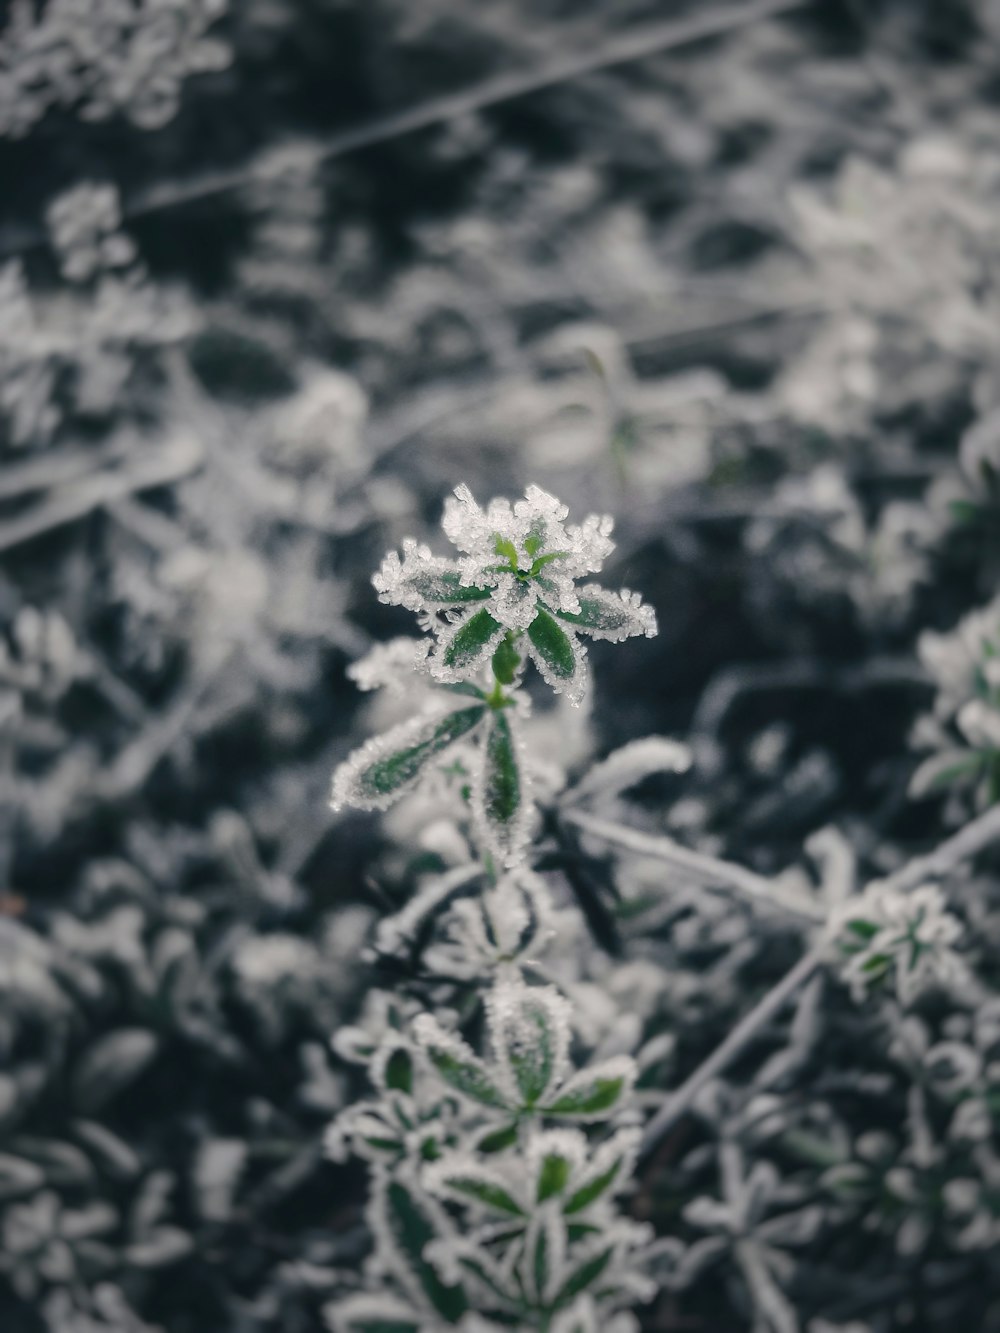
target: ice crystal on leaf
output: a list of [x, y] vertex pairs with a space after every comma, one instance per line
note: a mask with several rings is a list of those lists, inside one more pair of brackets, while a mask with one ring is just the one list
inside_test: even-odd
[[867, 887], [860, 899], [845, 908], [841, 942], [847, 959], [842, 972], [856, 999], [863, 999], [872, 985], [891, 978], [901, 1004], [909, 1006], [920, 991], [931, 985], [952, 983], [963, 978], [962, 964], [952, 946], [962, 933], [959, 920], [946, 910], [944, 896], [936, 886], [924, 885], [907, 893], [877, 882]]
[[404, 543], [402, 558], [390, 552], [373, 581], [384, 603], [403, 606], [422, 615], [438, 639], [429, 658], [429, 670], [439, 681], [454, 682], [479, 675], [504, 640], [511, 644], [510, 657], [515, 661], [523, 648], [551, 687], [577, 704], [587, 688], [586, 658], [579, 634], [616, 641], [638, 634], [653, 635], [656, 631], [655, 614], [632, 592], [613, 593], [593, 584], [578, 585], [588, 574], [598, 572], [612, 549], [610, 517], [591, 515], [578, 525], [567, 524], [568, 508], [536, 486], [528, 487], [524, 499], [515, 503], [495, 498], [484, 509], [477, 504], [467, 486], [462, 485], [447, 502], [441, 527], [461, 554], [456, 560], [433, 556], [429, 547], [410, 541]]
[[382, 601], [416, 611], [432, 639], [398, 638], [376, 649], [350, 671], [362, 689], [384, 686], [396, 693], [409, 691], [418, 672], [453, 696], [450, 706], [433, 697], [425, 711], [360, 747], [335, 771], [331, 805], [383, 810], [433, 773], [459, 744], [472, 753], [463, 792], [478, 849], [496, 870], [519, 864], [530, 838], [535, 813], [520, 731], [529, 701], [518, 687], [525, 660], [530, 658], [553, 689], [578, 705], [587, 687], [587, 663], [579, 634], [617, 641], [636, 634], [655, 635], [656, 617], [634, 592], [611, 593], [594, 584], [576, 585], [579, 579], [599, 570], [611, 548], [611, 519], [592, 515], [578, 525], [566, 524], [567, 508], [534, 485], [520, 502], [495, 499], [483, 510], [461, 485], [445, 506], [443, 529], [462, 554], [457, 560], [434, 556], [428, 547], [406, 540], [402, 557], [391, 551], [373, 581]]
[[[506, 1328], [584, 1330], [614, 1328], [630, 1333], [638, 1326], [626, 1311], [656, 1292], [648, 1275], [650, 1230], [619, 1216], [616, 1198], [629, 1184], [640, 1141], [635, 1127], [607, 1125], [624, 1110], [635, 1070], [624, 1056], [574, 1070], [570, 1052], [569, 1002], [552, 987], [530, 987], [504, 967], [488, 997], [485, 1055], [426, 1013], [418, 1017], [411, 1030], [386, 1034], [372, 1057], [369, 1070], [377, 1095], [343, 1112], [327, 1137], [327, 1153], [340, 1158], [349, 1144], [373, 1166], [373, 1186], [367, 1214], [376, 1245], [366, 1273], [367, 1293], [347, 1295], [326, 1308], [327, 1322], [336, 1333], [357, 1333], [383, 1324], [420, 1331], [458, 1326], [466, 1333]], [[563, 1127], [566, 1121], [586, 1122], [587, 1130]]]
[[518, 1115], [533, 1114], [581, 1123], [606, 1119], [629, 1094], [637, 1073], [632, 1059], [620, 1055], [571, 1073], [569, 1002], [552, 987], [528, 987], [516, 974], [502, 973], [486, 1001], [491, 1059], [481, 1059], [458, 1035], [443, 1028], [432, 1015], [421, 1014], [414, 1027], [415, 1038], [440, 1078], [462, 1097], [494, 1111]]
[[911, 780], [910, 794], [918, 797], [950, 787], [971, 789], [975, 805], [981, 808], [1000, 800], [1000, 598], [968, 614], [947, 634], [926, 631], [920, 638], [917, 651], [938, 688], [932, 711], [919, 718], [911, 736], [915, 747], [933, 752], [918, 767]]

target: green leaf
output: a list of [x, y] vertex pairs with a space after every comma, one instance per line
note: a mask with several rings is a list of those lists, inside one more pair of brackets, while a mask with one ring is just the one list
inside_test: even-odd
[[417, 571], [405, 580], [416, 591], [425, 602], [438, 604], [442, 606], [455, 606], [487, 599], [492, 594], [490, 589], [477, 586], [467, 586], [462, 584], [460, 571]]
[[948, 507], [952, 517], [957, 523], [968, 524], [977, 522], [981, 516], [982, 510], [980, 506], [974, 502], [962, 499], [950, 501]]
[[595, 1225], [587, 1223], [578, 1222], [568, 1224], [567, 1229], [567, 1236], [570, 1243], [575, 1243], [592, 1235], [598, 1234], [601, 1228]]
[[486, 695], [482, 689], [471, 682], [464, 681], [444, 684], [441, 684], [437, 687], [455, 694], [474, 698], [485, 701]]
[[484, 607], [466, 620], [444, 649], [443, 660], [446, 666], [458, 670], [474, 665], [491, 639], [500, 631], [501, 625]]
[[544, 524], [533, 526], [523, 544], [526, 553], [533, 561], [542, 547], [544, 540]]
[[442, 1173], [439, 1178], [450, 1190], [474, 1199], [488, 1207], [506, 1214], [520, 1217], [524, 1215], [523, 1209], [508, 1191], [496, 1182], [486, 1177], [476, 1176], [470, 1172], [453, 1174]]
[[513, 683], [516, 671], [521, 659], [514, 645], [514, 635], [509, 631], [495, 648], [492, 660], [492, 668], [494, 676], [501, 684], [508, 685]]
[[436, 1236], [434, 1228], [410, 1191], [400, 1181], [390, 1181], [386, 1191], [386, 1203], [387, 1219], [392, 1235], [434, 1309], [449, 1324], [457, 1324], [468, 1308], [463, 1287], [446, 1285], [423, 1256], [424, 1249]]
[[386, 1063], [385, 1070], [385, 1083], [388, 1088], [412, 1094], [413, 1082], [413, 1064], [409, 1052], [402, 1047], [398, 1047], [392, 1053]]
[[616, 1105], [630, 1086], [635, 1074], [635, 1064], [625, 1057], [614, 1057], [591, 1068], [580, 1071], [566, 1083], [556, 1097], [541, 1108], [545, 1114], [592, 1119], [604, 1118]]
[[478, 1151], [484, 1154], [492, 1154], [506, 1149], [512, 1146], [517, 1142], [518, 1134], [518, 1126], [516, 1122], [487, 1134], [477, 1144]]
[[618, 1157], [605, 1172], [585, 1184], [567, 1199], [563, 1212], [570, 1215], [585, 1209], [605, 1192], [613, 1182], [621, 1167], [623, 1159]]
[[419, 1333], [419, 1325], [415, 1323], [399, 1321], [362, 1318], [358, 1320], [349, 1320], [349, 1327], [357, 1333]]
[[488, 825], [493, 829], [508, 829], [516, 819], [521, 808], [521, 782], [509, 719], [505, 713], [493, 711], [489, 720], [484, 761], [483, 806]]
[[552, 1029], [550, 1012], [545, 1004], [529, 996], [520, 1005], [519, 1019], [525, 1030], [508, 1037], [508, 1057], [519, 1090], [528, 1108], [532, 1108], [546, 1090], [552, 1077], [555, 1060], [555, 1035]]
[[362, 1141], [375, 1150], [387, 1152], [395, 1154], [400, 1152], [403, 1146], [400, 1141], [384, 1138], [369, 1137], [365, 1136]]
[[555, 1300], [556, 1307], [568, 1305], [596, 1281], [606, 1269], [612, 1257], [613, 1248], [609, 1248], [580, 1265], [570, 1276], [560, 1289]]
[[426, 1043], [425, 1048], [427, 1055], [440, 1077], [450, 1086], [471, 1099], [484, 1105], [500, 1109], [507, 1109], [506, 1099], [490, 1079], [486, 1071], [476, 1060], [465, 1060], [449, 1049]]
[[505, 558], [509, 564], [512, 571], [516, 572], [518, 568], [518, 552], [513, 542], [499, 534], [495, 534], [494, 541], [494, 549], [496, 554]]
[[484, 1262], [469, 1254], [462, 1254], [458, 1260], [459, 1265], [474, 1276], [485, 1287], [506, 1302], [510, 1300], [510, 1294], [496, 1279], [493, 1274]]
[[568, 553], [563, 551], [553, 551], [537, 557], [533, 561], [530, 571], [531, 576], [537, 576], [544, 567], [556, 560], [565, 558]]
[[541, 1226], [538, 1230], [536, 1235], [532, 1261], [532, 1267], [535, 1289], [540, 1297], [546, 1291], [549, 1274], [548, 1235], [545, 1227]]
[[576, 672], [576, 660], [571, 640], [546, 610], [539, 608], [527, 631], [528, 637], [534, 648], [554, 676], [562, 680], [570, 680]]
[[866, 940], [873, 938], [878, 932], [879, 928], [876, 924], [864, 919], [853, 919], [846, 923], [847, 928], [860, 938]]
[[558, 1154], [547, 1154], [542, 1161], [537, 1184], [536, 1200], [540, 1203], [553, 1196], [562, 1192], [569, 1178], [571, 1165], [568, 1159]]
[[378, 800], [400, 791], [416, 779], [427, 762], [477, 726], [484, 716], [484, 707], [469, 707], [430, 721], [420, 719], [420, 724], [412, 728], [413, 734], [423, 738], [378, 758], [361, 770], [356, 777], [356, 793], [363, 800]]

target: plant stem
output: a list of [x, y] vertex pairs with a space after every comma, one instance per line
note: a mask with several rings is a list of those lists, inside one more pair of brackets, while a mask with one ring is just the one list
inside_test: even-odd
[[787, 912], [809, 922], [822, 923], [827, 917], [821, 905], [799, 896], [792, 897], [771, 880], [744, 867], [683, 846], [666, 836], [649, 834], [642, 831], [608, 821], [579, 810], [571, 810], [561, 815], [565, 822], [573, 824], [585, 833], [644, 856], [660, 860], [712, 883], [734, 890], [758, 903]]

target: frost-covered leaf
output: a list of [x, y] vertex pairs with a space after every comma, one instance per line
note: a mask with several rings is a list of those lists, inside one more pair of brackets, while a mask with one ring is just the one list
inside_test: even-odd
[[403, 545], [402, 561], [394, 551], [389, 553], [372, 581], [379, 594], [379, 600], [389, 605], [400, 605], [415, 611], [452, 607], [489, 599], [490, 588], [462, 583], [462, 572], [457, 562], [434, 557], [427, 547], [408, 539]]
[[443, 669], [440, 673], [442, 679], [454, 680], [463, 675], [474, 675], [492, 654], [505, 631], [504, 627], [483, 607], [462, 621], [442, 641], [440, 659]]
[[402, 724], [381, 736], [371, 739], [344, 762], [334, 773], [331, 801], [334, 810], [350, 805], [363, 809], [384, 809], [418, 781], [428, 762], [474, 730], [482, 721], [486, 710], [479, 705], [443, 714], [421, 715]]
[[614, 1253], [614, 1246], [608, 1246], [599, 1250], [585, 1259], [574, 1268], [559, 1289], [556, 1296], [556, 1305], [562, 1305], [568, 1303], [580, 1295], [592, 1289], [609, 1267]]
[[592, 766], [566, 794], [566, 801], [575, 802], [599, 796], [614, 796], [637, 784], [650, 775], [665, 772], [682, 773], [687, 771], [693, 761], [690, 748], [668, 737], [650, 736], [631, 742], [609, 754], [604, 760]]
[[547, 610], [540, 608], [527, 630], [531, 654], [546, 681], [559, 692], [567, 692], [573, 701], [578, 701], [584, 689], [580, 682], [585, 670], [585, 660], [572, 635], [564, 630]]
[[414, 1034], [422, 1050], [438, 1075], [447, 1085], [473, 1101], [494, 1109], [507, 1109], [512, 1104], [491, 1076], [485, 1065], [466, 1043], [454, 1034], [443, 1030], [430, 1015], [419, 1015], [414, 1026]]
[[433, 1192], [460, 1202], [472, 1201], [481, 1205], [491, 1213], [522, 1218], [526, 1213], [502, 1171], [479, 1164], [473, 1156], [462, 1154], [448, 1154], [442, 1160], [429, 1166], [424, 1175], [424, 1183]]
[[93, 1121], [76, 1120], [72, 1126], [75, 1136], [85, 1144], [96, 1157], [98, 1164], [113, 1175], [125, 1179], [137, 1176], [141, 1169], [141, 1160], [131, 1146], [105, 1126]]
[[0, 1153], [0, 1199], [29, 1194], [45, 1182], [45, 1173], [38, 1164], [10, 1153]]
[[578, 589], [579, 611], [555, 608], [554, 613], [562, 620], [597, 639], [620, 641], [635, 635], [654, 636], [657, 632], [656, 617], [652, 607], [642, 604], [640, 595], [626, 590], [616, 593], [592, 584]]
[[515, 733], [515, 721], [507, 711], [492, 710], [486, 725], [485, 739], [479, 774], [472, 793], [473, 813], [485, 844], [501, 866], [512, 866], [521, 859], [527, 839], [531, 809], [526, 789], [527, 776], [520, 759], [520, 746]]
[[591, 1152], [588, 1162], [572, 1178], [571, 1189], [564, 1201], [564, 1211], [568, 1216], [579, 1214], [621, 1186], [630, 1176], [638, 1151], [641, 1136], [637, 1130], [624, 1129]]
[[398, 1178], [386, 1178], [379, 1182], [373, 1196], [370, 1214], [376, 1235], [387, 1240], [400, 1265], [399, 1275], [411, 1294], [424, 1301], [449, 1325], [456, 1324], [467, 1310], [467, 1300], [460, 1284], [444, 1282], [425, 1256], [425, 1249], [448, 1231], [447, 1223], [443, 1213], [432, 1205], [432, 1201], [415, 1187]]
[[549, 1089], [561, 1083], [567, 1069], [570, 1034], [570, 1004], [552, 987], [528, 987], [519, 979], [508, 977], [497, 983], [488, 999], [488, 1015], [492, 1047], [501, 1068], [505, 1088], [514, 1102], [530, 1109], [543, 1099]]
[[138, 1268], [160, 1268], [176, 1262], [190, 1252], [195, 1244], [190, 1234], [174, 1226], [163, 1226], [157, 1228], [124, 1249], [123, 1256], [127, 1263]]
[[630, 1093], [636, 1076], [636, 1065], [630, 1057], [618, 1056], [582, 1070], [563, 1083], [554, 1096], [546, 1100], [542, 1108], [545, 1114], [585, 1121], [607, 1119]]

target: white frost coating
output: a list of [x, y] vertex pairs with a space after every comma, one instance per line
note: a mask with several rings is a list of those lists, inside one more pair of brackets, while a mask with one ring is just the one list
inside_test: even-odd
[[689, 769], [692, 761], [692, 754], [689, 747], [668, 737], [650, 736], [629, 743], [613, 752], [587, 772], [581, 780], [565, 794], [567, 803], [586, 800], [596, 796], [615, 796], [652, 774], [664, 772], [684, 773]]
[[510, 962], [524, 962], [545, 948], [553, 933], [551, 896], [543, 879], [523, 866], [501, 878], [495, 886], [485, 888], [476, 899], [464, 899], [455, 903], [450, 913], [449, 936], [459, 952], [491, 967]]
[[405, 636], [401, 636], [377, 645], [362, 658], [347, 668], [347, 675], [365, 692], [383, 687], [393, 694], [402, 694], [413, 688], [414, 674], [421, 671], [431, 645], [428, 640]]
[[[401, 782], [390, 791], [379, 794], [364, 790], [361, 784], [363, 776], [376, 762], [430, 741], [438, 724], [450, 713], [459, 711], [453, 699], [447, 707], [438, 704], [419, 716], [408, 720], [380, 736], [369, 739], [349, 756], [335, 771], [333, 776], [330, 805], [335, 812], [347, 805], [366, 810], [384, 810], [419, 782], [422, 775], [419, 771]], [[455, 741], [441, 747], [434, 757], [440, 757]], [[474, 700], [468, 700], [469, 706], [474, 706]], [[468, 738], [469, 731], [462, 734]]]
[[568, 1117], [579, 1123], [594, 1123], [607, 1120], [612, 1112], [603, 1106], [596, 1110], [580, 1109], [570, 1109], [565, 1103], [578, 1100], [581, 1106], [586, 1095], [597, 1090], [600, 1085], [611, 1084], [621, 1085], [615, 1100], [615, 1110], [619, 1103], [625, 1103], [631, 1095], [638, 1072], [635, 1060], [624, 1053], [579, 1070], [558, 1087], [550, 1092], [542, 1109], [562, 1117]]
[[[589, 583], [583, 590], [588, 602], [582, 608], [578, 580], [600, 570], [613, 545], [610, 539], [612, 519], [593, 514], [577, 525], [566, 523], [568, 508], [536, 486], [529, 486], [522, 501], [493, 500], [484, 508], [477, 504], [468, 487], [461, 484], [445, 505], [442, 529], [462, 554], [458, 559], [437, 558], [427, 546], [408, 538], [401, 553], [389, 552], [373, 580], [381, 601], [415, 611], [438, 639], [426, 665], [438, 680], [452, 683], [469, 679], [483, 668], [506, 632], [514, 633], [520, 657], [530, 656], [552, 688], [578, 704], [587, 687], [586, 660], [575, 635], [579, 632], [614, 641], [657, 632], [655, 613], [628, 589], [616, 594]], [[572, 649], [575, 666], [570, 676], [560, 670], [523, 637], [543, 608], [554, 614]], [[473, 617], [483, 611], [491, 617], [497, 628], [456, 661], [454, 643]], [[581, 617], [586, 624], [558, 617]]]
[[360, 1293], [327, 1304], [323, 1309], [323, 1318], [331, 1333], [355, 1333], [356, 1328], [370, 1324], [379, 1325], [408, 1324], [414, 1321], [413, 1305], [386, 1294], [372, 1294]]
[[[401, 911], [385, 919], [378, 925], [376, 933], [376, 947], [381, 954], [392, 954], [409, 945], [420, 926], [430, 916], [440, 910], [447, 901], [462, 885], [471, 884], [484, 876], [479, 866], [462, 865], [443, 875], [434, 877], [413, 896]], [[456, 903], [453, 907], [457, 908], [462, 904]]]
[[[414, 1039], [430, 1060], [434, 1054], [442, 1054], [456, 1061], [473, 1073], [483, 1086], [495, 1087], [502, 1097], [505, 1090], [499, 1087], [492, 1071], [460, 1036], [443, 1028], [431, 1014], [423, 1013], [418, 1016], [413, 1025]], [[509, 1102], [512, 1107], [517, 1105], [516, 1097]], [[479, 1104], [479, 1099], [470, 1096], [470, 1100]]]
[[[892, 974], [898, 999], [907, 1006], [928, 985], [956, 983], [965, 976], [961, 960], [951, 947], [963, 932], [960, 921], [947, 911], [944, 896], [936, 886], [927, 884], [906, 893], [879, 881], [868, 886], [859, 898], [844, 905], [841, 942], [852, 951], [841, 969], [855, 999], [864, 1000], [870, 985]], [[874, 931], [865, 937], [850, 929], [850, 922], [861, 922]]]
[[[498, 796], [496, 787], [500, 779], [490, 762], [488, 741], [481, 745], [477, 755], [470, 798], [474, 829], [482, 850], [490, 854], [498, 868], [512, 869], [523, 861], [531, 839], [536, 812], [532, 797], [532, 782], [518, 719], [513, 708], [505, 710], [518, 786], [517, 804], [511, 818], [505, 822], [491, 817], [490, 810]], [[489, 738], [489, 725], [500, 725], [491, 718], [486, 733]]]
[[[963, 617], [949, 633], [923, 632], [918, 641], [918, 656], [938, 687], [932, 710], [918, 718], [910, 739], [915, 748], [930, 752], [912, 775], [909, 794], [918, 798], [949, 788], [970, 788], [975, 808], [984, 808], [995, 799], [993, 783], [994, 763], [1000, 752], [1000, 596], [993, 601]], [[952, 803], [956, 814], [961, 806], [953, 795]]]
[[579, 623], [574, 626], [580, 632], [589, 634], [592, 638], [617, 642], [636, 636], [654, 637], [659, 631], [655, 612], [651, 606], [643, 603], [640, 593], [625, 589], [614, 592], [595, 584], [588, 584], [578, 589], [579, 596], [597, 605], [600, 613], [587, 623]]
[[569, 1048], [571, 1036], [571, 1003], [553, 987], [528, 987], [518, 974], [508, 970], [499, 977], [487, 999], [487, 1019], [491, 1045], [497, 1065], [497, 1081], [512, 1103], [519, 1106], [524, 1100], [518, 1080], [518, 1070], [527, 1071], [543, 1085], [535, 1100], [542, 1102], [546, 1095], [563, 1083], [569, 1068]]
[[543, 679], [556, 693], [564, 695], [573, 706], [579, 706], [588, 690], [590, 678], [589, 665], [585, 650], [580, 644], [576, 634], [569, 626], [561, 622], [557, 622], [569, 642], [573, 657], [574, 667], [572, 675], [567, 677], [560, 675], [528, 637], [519, 643], [536, 666]]

